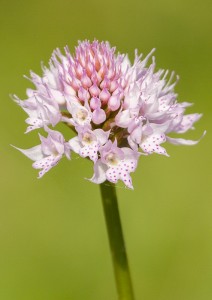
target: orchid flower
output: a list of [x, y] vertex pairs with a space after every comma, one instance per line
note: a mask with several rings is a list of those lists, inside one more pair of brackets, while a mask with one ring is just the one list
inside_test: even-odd
[[15, 147], [16, 149], [20, 151], [29, 158], [35, 162], [31, 165], [36, 169], [40, 169], [38, 178], [40, 178], [53, 167], [58, 164], [58, 163], [63, 156], [64, 154], [69, 160], [70, 158], [70, 147], [68, 143], [65, 140], [63, 136], [60, 132], [52, 130], [51, 131], [48, 127], [47, 129], [46, 129], [48, 133], [47, 139], [41, 135], [39, 135], [41, 143], [41, 144], [38, 145], [29, 149], [22, 149]]

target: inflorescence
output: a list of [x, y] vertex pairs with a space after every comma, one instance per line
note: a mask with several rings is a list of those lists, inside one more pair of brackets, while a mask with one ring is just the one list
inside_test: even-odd
[[[47, 138], [39, 135], [41, 144], [26, 150], [18, 148], [21, 152], [34, 161], [33, 168], [40, 169], [38, 177], [41, 177], [60, 161], [64, 155], [69, 159], [72, 151], [93, 161], [94, 171], [91, 181], [98, 184], [107, 180], [116, 183], [119, 179], [123, 181], [126, 187], [133, 188], [130, 173], [135, 171], [140, 154], [146, 155], [156, 153], [168, 156], [167, 151], [160, 145], [166, 141], [175, 144], [193, 145], [199, 142], [177, 138], [172, 138], [168, 136], [170, 132], [184, 133], [193, 128], [193, 124], [200, 118], [201, 114], [190, 114], [184, 115], [185, 109], [192, 104], [185, 102], [177, 103], [177, 94], [173, 91], [178, 78], [173, 82], [174, 72], [167, 81], [168, 72], [163, 70], [155, 71], [155, 60], [153, 56], [151, 64], [147, 65], [149, 59], [152, 55], [154, 49], [141, 61], [142, 55], [138, 56], [136, 51], [134, 63], [130, 63], [127, 54], [115, 54], [115, 48], [111, 48], [108, 42], [101, 42], [95, 41], [91, 42], [87, 41], [79, 42], [74, 55], [71, 54], [67, 46], [63, 55], [58, 48], [53, 52], [48, 68], [42, 67], [44, 73], [41, 77], [31, 72], [31, 80], [35, 86], [35, 90], [27, 89], [27, 100], [21, 100], [15, 95], [15, 100], [28, 115], [26, 122], [28, 124], [27, 133], [35, 129], [43, 128], [47, 134]], [[65, 123], [76, 133], [76, 137], [66, 141], [61, 132], [54, 130], [55, 126], [60, 122]]]

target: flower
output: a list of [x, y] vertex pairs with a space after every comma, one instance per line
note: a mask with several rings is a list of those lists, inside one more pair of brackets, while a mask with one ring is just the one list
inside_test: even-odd
[[72, 150], [77, 153], [82, 157], [86, 157], [88, 156], [95, 164], [98, 159], [98, 154], [102, 147], [108, 140], [110, 132], [106, 132], [101, 129], [90, 130], [92, 128], [80, 127], [78, 129], [78, 136], [75, 137], [69, 140], [69, 144]]
[[94, 169], [94, 174], [90, 181], [97, 183], [101, 183], [107, 180], [116, 184], [119, 179], [122, 180], [127, 187], [132, 189], [133, 188], [132, 184], [132, 180], [130, 176], [130, 173], [135, 171], [137, 164], [138, 159], [140, 154], [127, 147], [123, 147], [121, 148], [117, 147], [117, 140], [115, 140], [113, 144], [110, 139], [105, 145], [100, 148], [100, 159], [96, 163]]
[[[154, 153], [168, 156], [166, 149], [160, 145], [167, 141], [174, 144], [194, 145], [198, 142], [179, 138], [169, 138], [169, 133], [173, 132], [181, 134], [193, 128], [193, 124], [201, 118], [201, 114], [194, 114], [184, 115], [186, 108], [192, 104], [185, 102], [177, 103], [177, 94], [173, 91], [179, 77], [173, 82], [174, 72], [167, 81], [168, 72], [163, 70], [155, 71], [155, 58], [148, 66], [148, 61], [152, 55], [154, 49], [142, 60], [142, 55], [138, 56], [136, 51], [134, 63], [130, 63], [127, 54], [115, 54], [115, 48], [111, 48], [108, 42], [101, 42], [95, 41], [91, 42], [87, 41], [80, 42], [76, 48], [75, 54], [71, 55], [68, 47], [64, 47], [64, 55], [57, 49], [53, 52], [48, 68], [42, 66], [43, 73], [41, 77], [31, 72], [31, 81], [35, 84], [35, 89], [27, 90], [27, 100], [20, 100], [17, 96], [13, 97], [28, 115], [26, 122], [28, 126], [26, 132], [42, 128], [48, 133], [47, 139], [40, 135], [41, 144], [30, 149], [25, 150], [17, 148], [21, 152], [34, 161], [33, 167], [41, 170], [38, 177], [41, 177], [60, 161], [64, 154], [69, 159], [71, 150], [84, 158], [88, 157], [94, 164], [94, 174], [90, 180], [98, 184], [107, 180], [114, 183], [121, 179], [127, 188], [133, 188], [130, 173], [135, 171], [141, 154], [148, 155]], [[61, 121], [74, 130], [77, 136], [66, 141], [61, 133], [54, 129]]]
[[39, 173], [39, 178], [41, 177], [53, 167], [58, 164], [58, 163], [63, 156], [64, 154], [69, 160], [70, 158], [70, 147], [69, 143], [65, 142], [63, 135], [59, 132], [58, 131], [50, 130], [49, 128], [45, 128], [48, 133], [48, 134], [47, 138], [43, 137], [44, 136], [39, 135], [41, 143], [41, 144], [36, 146], [29, 149], [21, 149], [16, 147], [14, 147], [20, 151], [29, 158], [34, 161], [33, 165], [32, 166], [36, 169], [42, 169]]

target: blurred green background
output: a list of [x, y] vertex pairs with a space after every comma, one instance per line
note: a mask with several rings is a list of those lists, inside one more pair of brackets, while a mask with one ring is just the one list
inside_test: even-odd
[[[1, 124], [0, 155], [1, 170], [0, 185], [0, 300], [95, 300], [116, 300], [116, 291], [99, 191], [99, 187], [83, 179], [92, 175], [92, 167], [88, 161], [74, 157], [70, 162], [65, 159], [41, 180], [37, 180], [37, 171], [31, 168], [31, 161], [9, 146], [10, 143], [25, 149], [38, 144], [37, 131], [24, 136], [26, 115], [8, 96], [14, 93], [24, 98], [26, 88], [32, 85], [21, 76], [28, 75], [30, 68], [41, 75], [40, 62], [47, 64], [53, 49], [68, 44], [73, 52], [78, 40], [89, 39], [107, 40], [122, 53], [129, 53], [132, 60], [135, 48], [146, 55], [153, 47], [157, 47], [156, 58], [158, 68], [175, 70], [181, 79], [176, 89], [179, 94], [179, 101], [195, 102], [195, 106], [189, 108], [189, 112], [201, 112], [205, 115], [196, 125], [196, 131], [189, 132], [184, 137], [198, 139], [206, 128], [208, 133], [197, 146], [189, 147], [166, 146], [171, 158], [154, 155], [147, 157], [141, 157], [138, 169], [133, 176], [135, 191], [126, 190], [120, 183], [117, 190], [133, 280], [137, 300], [212, 300], [212, 215], [211, 166], [212, 70], [212, 43], [211, 39], [212, 25], [212, 13], [211, 0], [193, 1], [189, 0], [167, 1], [112, 0], [104, 1], [73, 1], [63, 0], [51, 1], [1, 0], [0, 19], [0, 50], [1, 66], [0, 93], [1, 99], [0, 120]], [[69, 129], [61, 127], [67, 137]]]

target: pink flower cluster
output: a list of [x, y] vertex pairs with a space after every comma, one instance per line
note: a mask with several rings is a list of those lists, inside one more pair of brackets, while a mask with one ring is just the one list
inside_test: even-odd
[[[39, 177], [41, 177], [54, 166], [55, 166], [64, 155], [70, 159], [71, 150], [83, 157], [87, 157], [94, 163], [94, 174], [90, 180], [98, 184], [107, 180], [115, 184], [119, 179], [123, 181], [126, 187], [133, 188], [130, 173], [135, 171], [140, 155], [156, 153], [168, 156], [166, 150], [160, 145], [167, 141], [174, 144], [194, 145], [199, 141], [195, 141], [173, 138], [167, 136], [170, 132], [183, 133], [193, 128], [193, 124], [200, 118], [201, 114], [192, 114], [184, 115], [185, 109], [192, 104], [186, 102], [178, 103], [174, 89], [176, 82], [172, 83], [173, 72], [167, 82], [168, 71], [160, 70], [156, 72], [154, 56], [150, 65], [146, 65], [154, 50], [143, 60], [135, 52], [135, 59], [132, 65], [126, 54], [115, 54], [115, 48], [111, 48], [108, 42], [100, 42], [96, 41], [91, 42], [87, 41], [79, 42], [74, 55], [70, 54], [67, 46], [63, 55], [58, 48], [53, 52], [48, 68], [43, 67], [43, 73], [41, 77], [31, 71], [31, 80], [35, 86], [35, 90], [27, 89], [28, 98], [22, 102], [16, 95], [15, 100], [28, 115], [26, 122], [28, 126], [26, 132], [41, 128], [46, 131], [47, 137], [40, 136], [40, 145], [25, 150], [17, 148], [21, 152], [34, 161], [33, 168], [40, 169]], [[53, 129], [60, 121], [66, 124], [76, 132], [76, 137], [66, 141], [61, 133]]]

